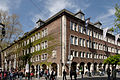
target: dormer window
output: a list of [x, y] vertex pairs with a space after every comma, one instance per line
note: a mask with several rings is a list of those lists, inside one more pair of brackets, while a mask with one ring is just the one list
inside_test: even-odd
[[84, 14], [81, 10], [79, 11], [75, 14], [75, 18], [76, 17], [82, 20], [85, 20]]

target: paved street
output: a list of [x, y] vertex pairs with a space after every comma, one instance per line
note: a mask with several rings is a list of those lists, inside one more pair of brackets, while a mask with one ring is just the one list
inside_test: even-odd
[[[84, 76], [84, 78], [81, 78], [81, 76], [79, 76], [78, 75], [77, 80], [107, 80], [107, 76], [94, 76], [92, 77]], [[58, 77], [57, 80], [63, 80], [62, 77]], [[119, 77], [118, 75], [116, 80], [120, 80], [120, 75]], [[40, 80], [45, 80], [45, 78], [43, 77], [39, 79]], [[71, 80], [69, 76], [67, 76], [67, 80]], [[34, 78], [31, 80], [38, 80], [38, 79], [39, 78]], [[26, 80], [28, 79], [24, 79], [22, 80]], [[73, 79], [74, 80], [74, 76]], [[111, 80], [112, 80], [112, 79], [111, 78]]]

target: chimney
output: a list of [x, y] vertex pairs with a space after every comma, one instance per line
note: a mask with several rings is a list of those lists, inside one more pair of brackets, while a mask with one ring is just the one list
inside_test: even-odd
[[41, 26], [45, 23], [43, 20], [39, 19], [36, 23], [36, 26], [35, 27], [37, 28]]
[[100, 29], [101, 29], [102, 24], [99, 20], [98, 22], [95, 22], [94, 25], [96, 27]]
[[75, 15], [75, 17], [76, 17], [82, 20], [85, 20], [84, 14], [85, 15], [80, 9]]

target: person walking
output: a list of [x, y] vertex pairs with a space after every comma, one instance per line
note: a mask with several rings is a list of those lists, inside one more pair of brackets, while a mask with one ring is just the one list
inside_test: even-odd
[[110, 80], [110, 76], [111, 72], [109, 65], [107, 69], [108, 80]]
[[82, 79], [83, 77], [84, 71], [82, 69], [81, 74]]
[[77, 74], [75, 69], [74, 74], [74, 79], [77, 80]]
[[54, 74], [53, 70], [53, 68], [51, 71], [50, 80], [54, 80], [53, 77], [53, 72]]
[[68, 80], [66, 78], [66, 74], [67, 74], [64, 68], [63, 74], [63, 80], [66, 79], [64, 80]]
[[48, 68], [47, 73], [47, 79], [49, 80], [50, 73]]
[[70, 71], [70, 76], [71, 80], [72, 80], [72, 74], [73, 74], [71, 69]]
[[44, 76], [46, 80], [47, 80], [47, 70], [48, 69], [44, 70]]
[[23, 74], [22, 70], [21, 72], [20, 70], [19, 75], [20, 80], [22, 80]]
[[56, 80], [56, 72], [53, 68], [53, 80]]
[[114, 70], [112, 70], [112, 74], [113, 80], [116, 80], [116, 69], [114, 65], [112, 69]]

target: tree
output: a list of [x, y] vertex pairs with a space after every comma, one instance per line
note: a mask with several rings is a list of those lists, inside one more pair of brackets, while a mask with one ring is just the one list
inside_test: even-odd
[[116, 65], [120, 65], [120, 54], [116, 54], [118, 55], [110, 56], [106, 59], [105, 58], [104, 63], [111, 65], [112, 65], [112, 76], [113, 80], [116, 80]]
[[0, 23], [4, 24], [5, 26], [4, 30], [5, 28], [5, 33], [4, 38], [1, 33], [3, 32], [1, 32], [3, 28], [0, 28], [0, 40], [1, 38], [0, 43], [0, 50], [6, 47], [7, 46], [9, 46], [7, 45], [13, 42], [13, 41], [18, 39], [18, 38], [22, 33], [23, 32], [22, 29], [22, 25], [20, 24], [19, 17], [15, 14], [9, 15], [7, 11], [4, 11], [0, 10]]
[[120, 5], [116, 4], [115, 9], [115, 17], [114, 28], [113, 26], [110, 30], [114, 31], [116, 33], [120, 33]]
[[[120, 65], [120, 54], [116, 54], [118, 55], [110, 56], [106, 59], [105, 58], [104, 63], [106, 63], [110, 65], [112, 65], [112, 75], [113, 79], [116, 79], [116, 70], [115, 72], [116, 68], [116, 65]], [[115, 9], [115, 15], [116, 19], [115, 17], [114, 27], [113, 27], [109, 30], [113, 31], [118, 34], [119, 32], [120, 34], [120, 5], [116, 4]]]
[[106, 59], [105, 58], [104, 63], [111, 64], [111, 65], [115, 65], [116, 67], [117, 64], [120, 65], [120, 54], [116, 54], [118, 55], [110, 56]]

